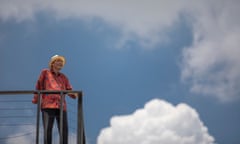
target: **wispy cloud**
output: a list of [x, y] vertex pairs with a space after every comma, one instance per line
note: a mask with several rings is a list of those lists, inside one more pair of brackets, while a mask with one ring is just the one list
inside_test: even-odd
[[14, 132], [13, 132], [7, 136], [6, 135], [5, 140], [2, 140], [3, 143], [8, 144], [17, 144], [21, 143], [30, 144], [35, 142], [35, 127], [33, 126], [27, 126], [23, 127], [15, 127]]
[[122, 1], [118, 1], [104, 0], [100, 2], [96, 0], [84, 1], [72, 0], [68, 1], [60, 0], [55, 0], [49, 1], [45, 0], [39, 1], [25, 0], [20, 2], [16, 0], [11, 2], [7, 1], [2, 1], [0, 8], [0, 19], [5, 20], [13, 19], [19, 22], [26, 20], [34, 20], [35, 16], [39, 13], [48, 13], [58, 19], [62, 19], [75, 18], [89, 21], [90, 20], [96, 18], [100, 19], [105, 22], [116, 28], [120, 29], [122, 36], [121, 42], [120, 46], [124, 45], [129, 39], [138, 40], [142, 45], [153, 46], [160, 42], [165, 42], [167, 38], [166, 35], [167, 30], [177, 21], [181, 12], [184, 8], [186, 3], [177, 0], [163, 1], [156, 0], [148, 1], [140, 0]]
[[121, 116], [115, 116], [111, 118], [110, 126], [101, 130], [100, 134], [98, 137], [98, 144], [157, 144], [161, 143], [168, 144], [205, 144], [211, 144], [214, 142], [214, 138], [208, 133], [208, 130], [200, 119], [198, 113], [194, 109], [187, 105], [182, 103], [175, 106], [165, 101], [159, 99], [155, 99], [146, 103], [145, 107], [141, 109], [136, 110], [133, 114]]
[[191, 92], [214, 96], [222, 102], [231, 101], [239, 99], [240, 89], [239, 91], [240, 81], [240, 59], [238, 55], [240, 52], [239, 46], [240, 44], [240, 19], [238, 19], [238, 14], [240, 2], [235, 0], [225, 1], [223, 0], [214, 2], [212, 1], [208, 3], [206, 2], [196, 6], [191, 10], [194, 19], [192, 23], [193, 27], [194, 40], [192, 46], [185, 48], [183, 52], [182, 79], [185, 82], [189, 82], [191, 85]]

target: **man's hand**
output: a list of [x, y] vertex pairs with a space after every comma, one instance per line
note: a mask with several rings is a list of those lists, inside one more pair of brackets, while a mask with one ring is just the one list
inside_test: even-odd
[[76, 93], [68, 93], [68, 94], [71, 98], [75, 98], [74, 99], [78, 97], [78, 94]]

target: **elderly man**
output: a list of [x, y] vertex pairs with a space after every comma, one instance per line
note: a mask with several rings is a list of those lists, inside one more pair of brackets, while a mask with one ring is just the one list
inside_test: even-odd
[[[36, 84], [36, 89], [39, 90], [72, 90], [72, 87], [67, 77], [62, 73], [59, 71], [62, 69], [66, 62], [65, 58], [63, 56], [55, 55], [50, 59], [49, 64], [49, 69], [43, 69]], [[55, 119], [57, 120], [58, 130], [60, 131], [60, 105], [61, 96], [58, 94], [42, 94], [41, 108], [42, 112], [42, 116], [44, 131], [44, 144], [52, 144], [52, 131]], [[63, 143], [66, 144], [68, 143], [68, 129], [67, 114], [67, 110], [66, 101], [64, 98], [63, 103]], [[32, 100], [32, 103], [37, 104], [38, 102], [38, 96], [39, 95], [35, 94]], [[76, 98], [77, 94], [70, 94], [68, 95], [72, 98]]]

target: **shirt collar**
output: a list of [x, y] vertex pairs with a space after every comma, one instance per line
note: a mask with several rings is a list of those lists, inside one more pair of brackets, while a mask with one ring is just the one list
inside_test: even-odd
[[59, 72], [57, 73], [52, 70], [50, 70], [52, 74], [56, 76], [60, 76], [62, 74]]

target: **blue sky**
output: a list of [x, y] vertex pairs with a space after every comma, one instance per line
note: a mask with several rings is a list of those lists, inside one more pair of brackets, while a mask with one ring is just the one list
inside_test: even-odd
[[46, 68], [50, 57], [56, 54], [65, 56], [67, 62], [62, 72], [67, 75], [75, 90], [83, 90], [85, 94], [84, 99], [84, 108], [86, 133], [89, 144], [150, 144], [167, 143], [172, 144], [178, 142], [185, 144], [194, 143], [208, 144], [212, 143], [225, 144], [236, 144], [240, 142], [239, 136], [240, 128], [239, 122], [240, 118], [239, 107], [240, 66], [239, 62], [240, 22], [237, 15], [240, 4], [237, 0], [214, 0], [210, 2], [206, 0], [194, 2], [186, 0], [180, 1], [176, 0], [168, 1], [104, 1], [100, 2], [93, 0], [87, 2], [72, 0], [67, 2], [63, 1], [37, 1], [27, 0], [23, 2], [2, 0], [0, 7], [0, 63], [1, 67], [0, 76], [0, 90], [31, 90], [35, 88], [35, 84], [41, 69]]

